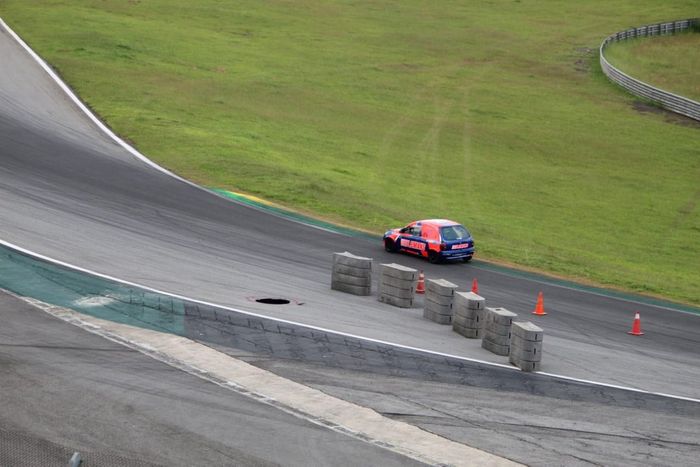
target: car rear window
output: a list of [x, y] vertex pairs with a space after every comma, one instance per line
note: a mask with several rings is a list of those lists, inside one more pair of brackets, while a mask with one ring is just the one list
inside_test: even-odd
[[445, 241], [453, 241], [457, 240], [466, 239], [470, 237], [470, 233], [464, 226], [460, 225], [453, 225], [440, 228], [442, 239]]

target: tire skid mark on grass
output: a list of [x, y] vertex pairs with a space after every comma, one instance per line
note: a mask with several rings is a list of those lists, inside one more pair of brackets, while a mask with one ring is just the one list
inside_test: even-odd
[[678, 214], [674, 220], [671, 227], [672, 231], [679, 227], [686, 219], [688, 219], [697, 208], [700, 201], [700, 189], [698, 189], [691, 197], [686, 204], [685, 204], [678, 209]]

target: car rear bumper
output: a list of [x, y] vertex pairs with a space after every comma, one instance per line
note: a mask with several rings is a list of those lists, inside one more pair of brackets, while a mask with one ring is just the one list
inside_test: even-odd
[[454, 259], [454, 260], [458, 259], [462, 259], [473, 256], [475, 252], [475, 248], [470, 248], [455, 250], [448, 250], [440, 252], [441, 259], [449, 260]]

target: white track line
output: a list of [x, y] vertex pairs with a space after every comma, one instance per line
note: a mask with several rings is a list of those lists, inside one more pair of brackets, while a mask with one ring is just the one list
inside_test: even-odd
[[266, 211], [261, 208], [242, 203], [208, 189], [177, 175], [156, 163], [144, 155], [117, 135], [96, 116], [80, 99], [71, 89], [39, 55], [13, 30], [0, 17], [0, 24], [15, 40], [36, 62], [53, 80], [66, 94], [70, 99], [92, 122], [112, 140], [135, 157], [149, 166], [175, 179], [199, 190], [201, 190], [209, 194], [246, 207], [260, 211], [320, 230], [339, 235], [343, 235], [342, 233], [309, 223], [302, 222], [296, 219], [292, 219], [288, 217]]
[[[217, 308], [238, 313], [249, 316], [319, 331], [363, 341], [421, 353], [500, 368], [512, 371], [521, 371], [513, 366], [480, 360], [391, 342], [343, 332], [302, 323], [268, 316], [236, 308], [195, 299], [160, 290], [144, 285], [120, 279], [45, 256], [0, 239], [0, 244], [25, 255], [37, 258], [43, 261], [117, 283], [189, 302]], [[557, 374], [537, 372], [538, 374], [563, 380], [657, 396], [700, 403], [700, 399], [691, 398], [664, 393], [653, 392], [631, 387], [622, 386], [601, 382], [576, 378]]]
[[169, 171], [151, 160], [120, 138], [112, 131], [98, 118], [92, 113], [89, 109], [61, 79], [45, 61], [14, 32], [0, 17], [0, 24], [16, 41], [41, 67], [55, 82], [66, 94], [77, 107], [101, 130], [115, 142], [131, 154], [146, 164], [159, 171], [187, 184], [211, 193], [202, 187], [191, 182]]
[[445, 357], [455, 358], [465, 361], [503, 368], [514, 371], [520, 371], [514, 366], [490, 362], [433, 351], [404, 345], [329, 329], [302, 323], [269, 316], [201, 300], [191, 298], [160, 290], [144, 285], [124, 280], [48, 257], [0, 239], [0, 244], [25, 255], [37, 258], [43, 261], [120, 284], [177, 299], [246, 315], [252, 317], [271, 320], [277, 322], [305, 328], [379, 344]]

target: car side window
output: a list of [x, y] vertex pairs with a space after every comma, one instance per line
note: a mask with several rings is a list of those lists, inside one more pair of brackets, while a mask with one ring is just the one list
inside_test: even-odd
[[421, 226], [414, 226], [411, 230], [410, 234], [413, 236], [420, 237], [421, 235]]

